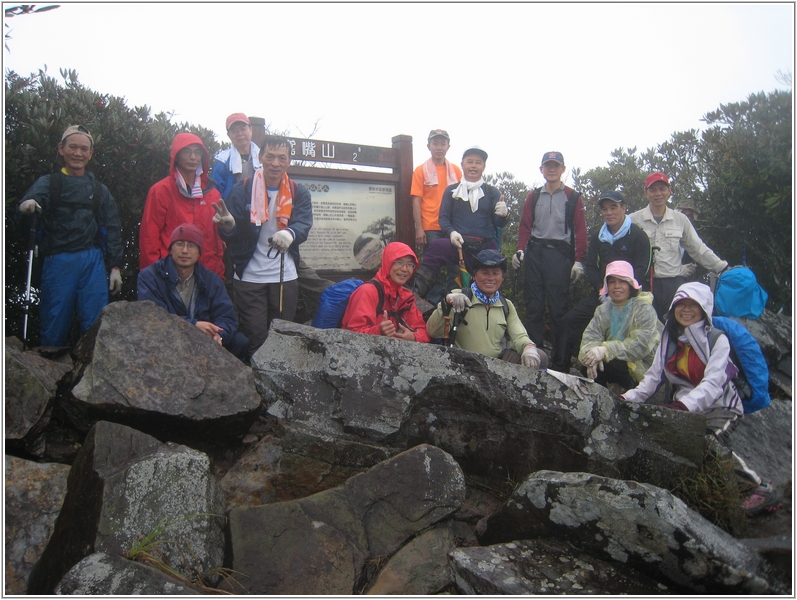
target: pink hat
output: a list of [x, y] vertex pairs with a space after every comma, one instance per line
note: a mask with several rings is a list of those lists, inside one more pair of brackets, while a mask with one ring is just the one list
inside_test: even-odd
[[638, 290], [641, 289], [641, 285], [635, 280], [633, 268], [631, 264], [625, 261], [613, 261], [606, 266], [604, 281], [604, 285], [600, 292], [601, 295], [608, 295], [608, 286], [607, 281], [609, 276], [613, 276], [629, 283], [633, 288]]
[[236, 122], [242, 122], [250, 126], [250, 122], [247, 116], [243, 113], [233, 113], [227, 117], [226, 124], [226, 129], [229, 130], [232, 125]]
[[654, 182], [661, 181], [670, 186], [669, 181], [667, 175], [661, 172], [654, 172], [646, 178], [644, 187], [646, 191]]

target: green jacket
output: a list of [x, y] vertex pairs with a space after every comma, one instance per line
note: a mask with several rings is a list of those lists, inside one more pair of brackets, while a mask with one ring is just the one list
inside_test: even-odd
[[[513, 349], [521, 355], [526, 345], [532, 343], [522, 323], [512, 302], [502, 296], [500, 300], [489, 307], [483, 304], [474, 296], [472, 300], [472, 307], [467, 310], [465, 317], [466, 324], [461, 322], [456, 331], [455, 347], [497, 358], [503, 349], [502, 340], [506, 333]], [[425, 324], [430, 338], [442, 338], [444, 327], [444, 319], [441, 302]], [[507, 319], [503, 316], [502, 302], [506, 302], [509, 309]], [[452, 310], [451, 316], [453, 324], [454, 314]], [[462, 290], [453, 290], [454, 293]]]
[[653, 296], [648, 292], [640, 292], [638, 296], [629, 300], [630, 308], [615, 339], [609, 339], [611, 328], [611, 313], [618, 306], [608, 297], [596, 310], [592, 319], [583, 334], [578, 359], [583, 362], [585, 355], [591, 348], [602, 345], [608, 348], [604, 360], [606, 362], [617, 359], [627, 362], [631, 374], [636, 381], [641, 381], [653, 361], [660, 342], [663, 325], [658, 319], [652, 304]]

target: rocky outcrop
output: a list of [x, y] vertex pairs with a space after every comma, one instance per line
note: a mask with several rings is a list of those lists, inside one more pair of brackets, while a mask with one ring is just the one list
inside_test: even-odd
[[773, 399], [769, 407], [743, 417], [730, 437], [732, 449], [754, 470], [765, 480], [771, 480], [777, 489], [783, 490], [790, 486], [793, 477], [792, 454], [792, 401]]
[[5, 594], [24, 594], [28, 584], [28, 578], [34, 566], [41, 556], [53, 531], [54, 525], [66, 495], [69, 466], [55, 463], [41, 464], [6, 455], [5, 460]]
[[678, 590], [712, 594], [733, 593], [765, 594], [785, 592], [785, 588], [762, 559], [731, 536], [711, 524], [667, 491], [647, 484], [610, 479], [589, 474], [542, 471], [530, 476], [521, 484], [503, 508], [480, 523], [480, 542], [484, 544], [505, 543], [520, 539], [552, 538], [569, 542], [579, 549], [603, 560], [620, 563]]
[[156, 553], [184, 576], [193, 577], [222, 566], [224, 546], [223, 523], [224, 504], [221, 492], [210, 471], [208, 456], [189, 448], [159, 441], [125, 426], [106, 422], [99, 422], [93, 426], [69, 474], [67, 494], [52, 535], [30, 578], [28, 593], [50, 594], [68, 570], [83, 558], [95, 552], [123, 555], [132, 553], [136, 549]]
[[114, 302], [104, 309], [99, 319], [81, 339], [75, 351], [76, 364], [69, 376], [70, 395], [64, 399], [63, 408], [75, 426], [85, 427], [101, 420], [121, 423], [163, 439], [188, 443], [230, 443], [232, 439], [244, 435], [256, 418], [260, 402], [254, 387], [251, 370], [197, 328], [150, 302]]
[[86, 557], [69, 570], [54, 592], [60, 595], [180, 595], [196, 595], [201, 593], [191, 586], [177, 580], [152, 567], [128, 560], [118, 555], [102, 553], [95, 553]]
[[423, 445], [400, 454], [349, 480], [342, 486], [299, 500], [246, 508], [237, 508], [230, 511], [230, 533], [236, 579], [248, 594], [338, 594], [349, 595], [359, 591], [364, 584], [366, 562], [392, 555], [411, 537], [455, 512], [463, 503], [465, 496], [464, 474], [451, 456], [437, 448]]
[[451, 552], [450, 557], [456, 586], [460, 593], [482, 595], [559, 595], [563, 594], [588, 595], [656, 595], [672, 593], [667, 586], [621, 564], [605, 562], [579, 550], [569, 543], [552, 540], [521, 540], [514, 542], [484, 547], [460, 548]]
[[589, 472], [669, 486], [683, 471], [701, 463], [705, 446], [703, 418], [697, 415], [622, 402], [597, 384], [586, 384], [587, 395], [575, 391], [549, 374], [465, 351], [337, 330], [321, 330], [283, 321], [274, 321], [269, 337], [253, 358], [257, 385], [270, 414], [315, 438], [315, 448], [327, 448], [347, 442], [358, 444], [369, 455], [347, 453], [346, 460], [365, 466], [378, 455], [373, 446], [392, 453], [423, 443], [433, 444], [452, 454], [466, 472], [500, 481], [519, 478], [542, 468]]
[[45, 413], [54, 400], [59, 380], [70, 370], [68, 366], [45, 358], [34, 352], [22, 352], [21, 345], [15, 342], [16, 338], [7, 338], [5, 348], [5, 439], [7, 448], [22, 451], [29, 451], [34, 439], [47, 423]]

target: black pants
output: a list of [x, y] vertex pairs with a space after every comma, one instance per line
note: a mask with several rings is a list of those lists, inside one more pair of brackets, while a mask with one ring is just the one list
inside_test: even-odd
[[593, 291], [573, 307], [565, 316], [563, 322], [565, 331], [566, 341], [564, 355], [564, 363], [569, 364], [574, 353], [580, 348], [582, 336], [584, 331], [589, 324], [593, 317], [596, 309], [600, 304], [600, 297], [597, 291]]
[[614, 359], [604, 364], [604, 371], [598, 371], [595, 381], [606, 388], [609, 383], [615, 383], [624, 388], [624, 391], [637, 387], [638, 383], [630, 374], [628, 367], [628, 363], [619, 359]]
[[548, 242], [531, 240], [527, 246], [524, 261], [524, 294], [526, 305], [526, 328], [529, 336], [536, 345], [541, 348], [543, 343], [545, 305], [547, 304], [551, 320], [552, 349], [551, 366], [554, 370], [569, 371], [569, 364], [565, 364], [565, 347], [566, 339], [563, 320], [570, 306], [569, 292], [570, 284], [570, 271], [574, 261], [564, 254], [561, 249]]
[[667, 312], [674, 296], [678, 288], [687, 281], [684, 277], [678, 276], [670, 278], [660, 278], [654, 277], [653, 282], [653, 288], [652, 292], [654, 296], [653, 305], [660, 321], [665, 322]]

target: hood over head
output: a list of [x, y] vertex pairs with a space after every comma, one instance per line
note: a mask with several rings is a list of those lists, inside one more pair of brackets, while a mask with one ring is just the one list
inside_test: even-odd
[[382, 262], [379, 270], [377, 274], [377, 279], [384, 283], [386, 282], [395, 285], [390, 278], [390, 270], [394, 262], [399, 259], [408, 256], [414, 260], [417, 268], [418, 262], [417, 256], [410, 246], [401, 242], [390, 242], [384, 249], [382, 255]]
[[671, 303], [668, 313], [668, 320], [672, 313], [674, 305], [681, 300], [688, 298], [693, 300], [699, 304], [703, 310], [706, 316], [706, 324], [712, 325], [712, 317], [714, 302], [713, 295], [709, 286], [699, 282], [689, 282], [680, 286], [676, 292]]
[[176, 156], [179, 151], [193, 144], [200, 144], [203, 150], [202, 166], [203, 172], [200, 177], [202, 189], [205, 190], [207, 186], [210, 158], [209, 151], [200, 137], [191, 133], [181, 133], [176, 135], [171, 145], [170, 162], [170, 173], [172, 178], [176, 177], [177, 172], [176, 161]]

